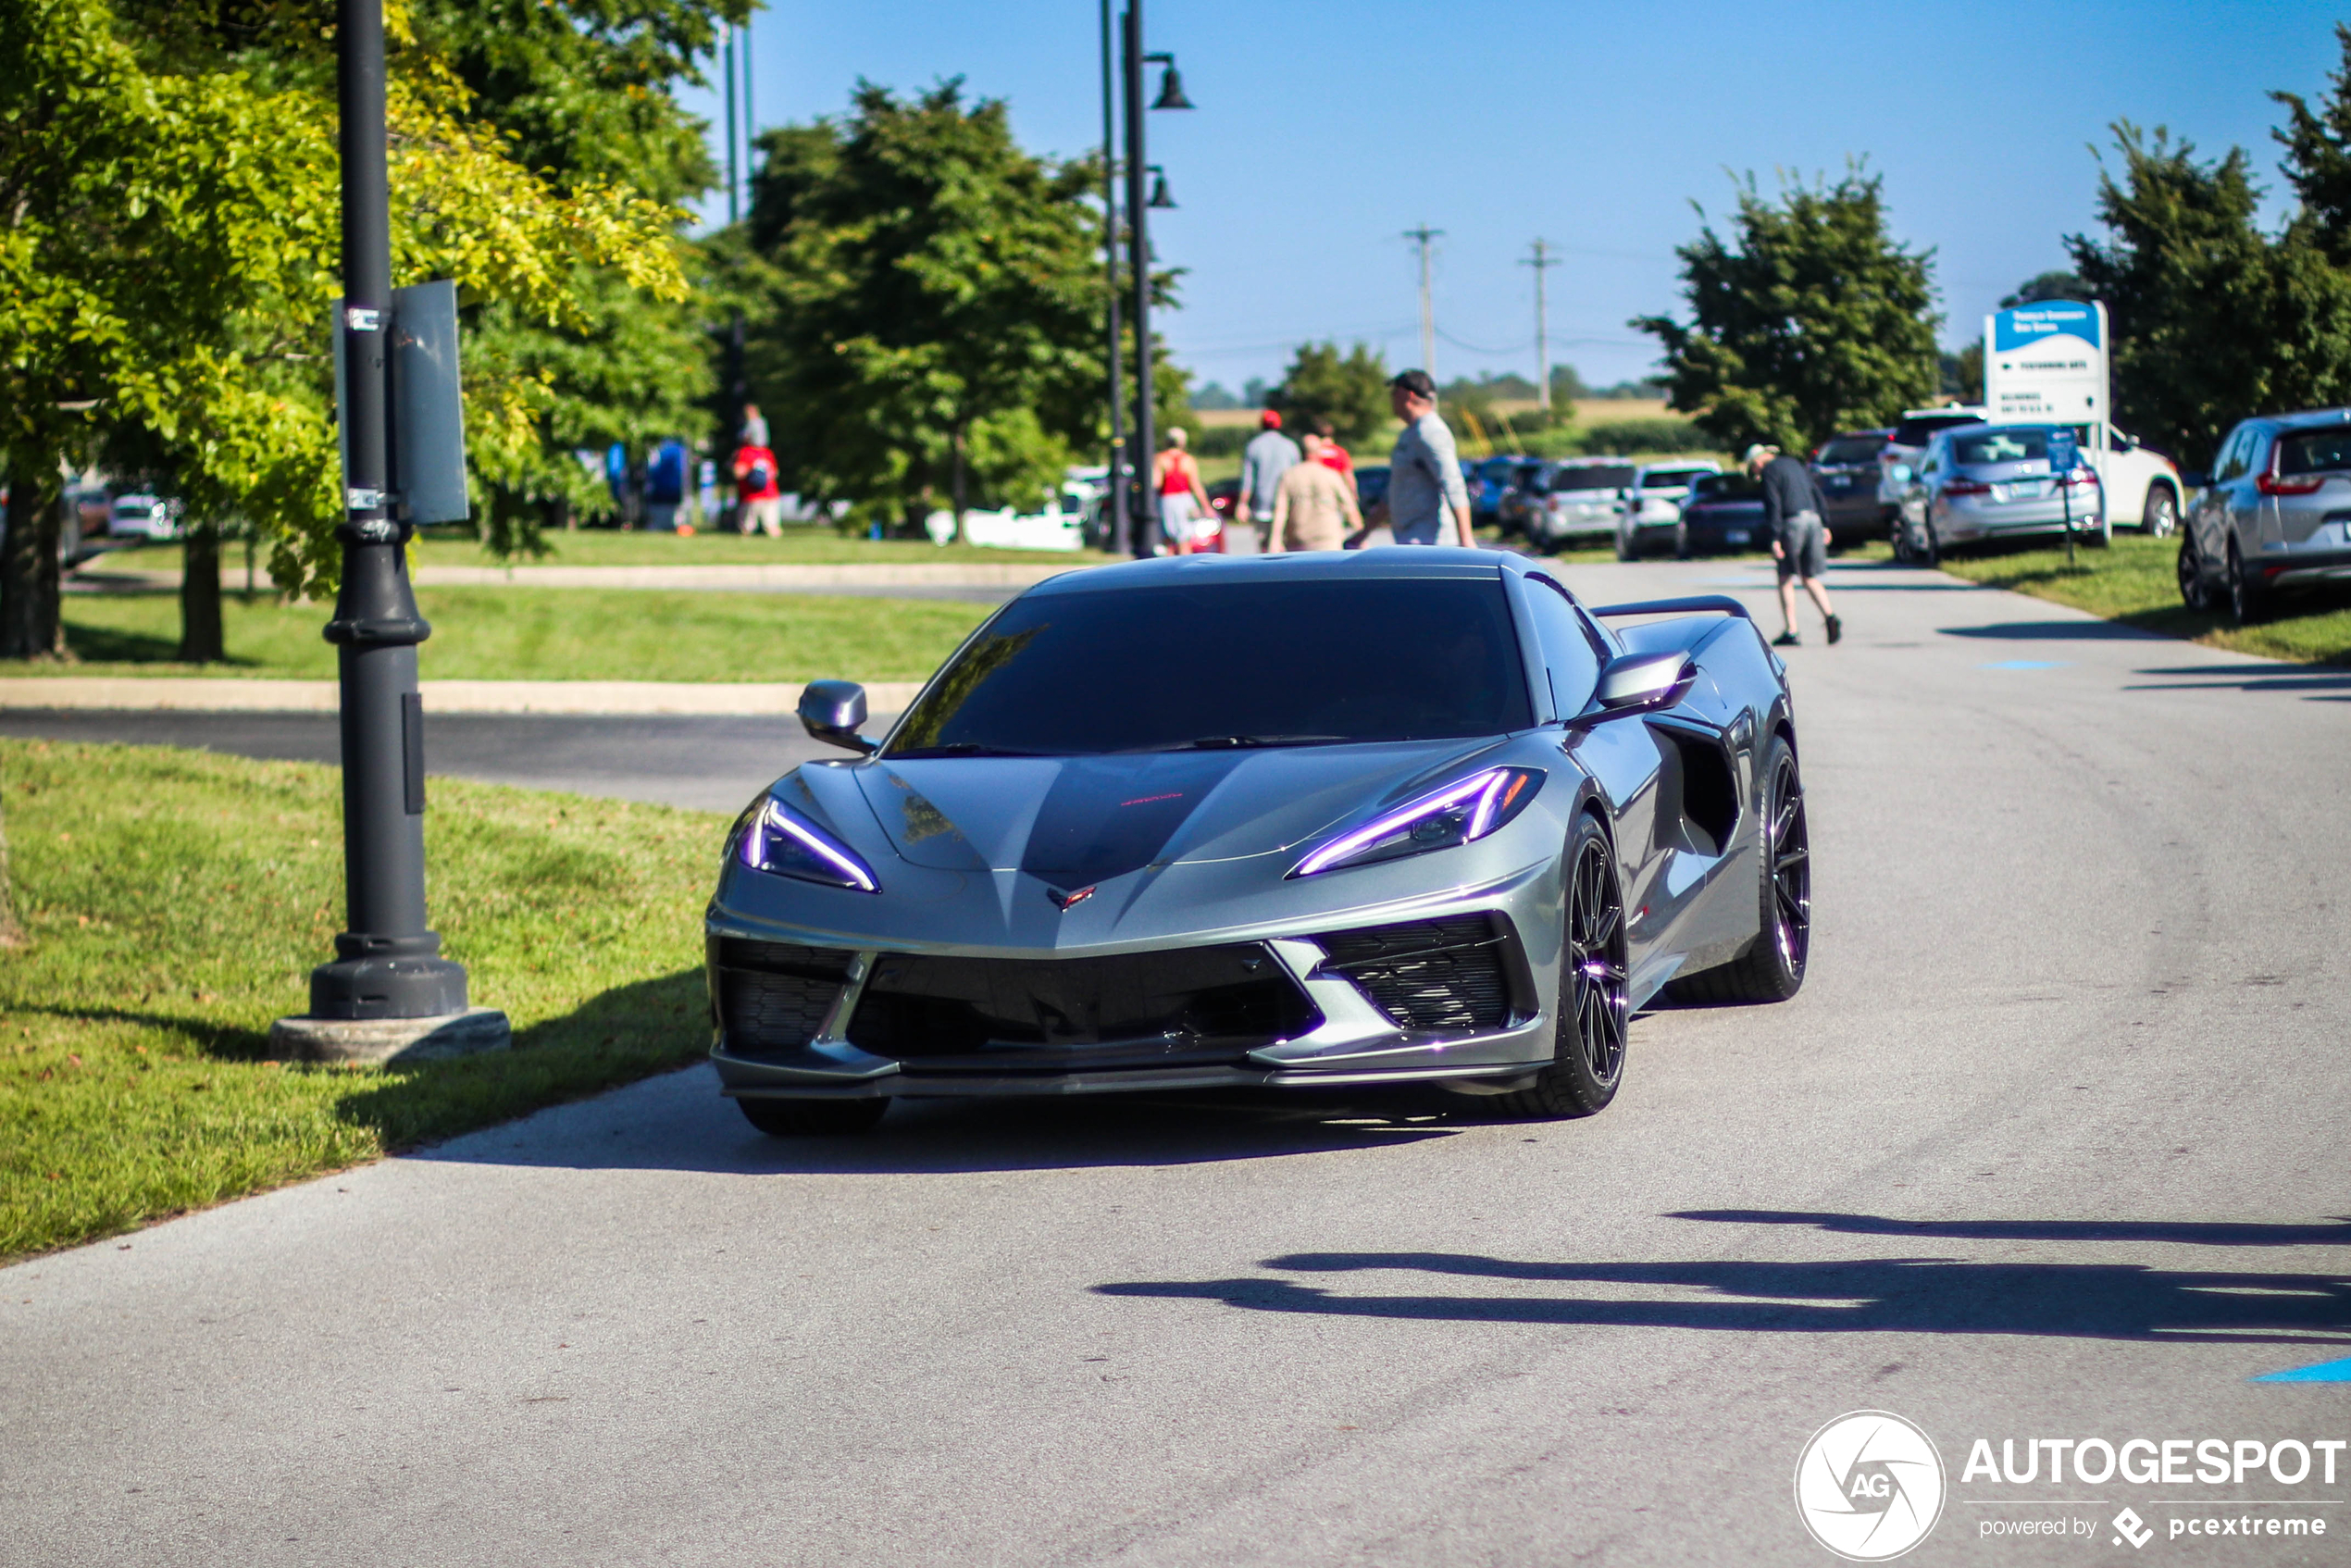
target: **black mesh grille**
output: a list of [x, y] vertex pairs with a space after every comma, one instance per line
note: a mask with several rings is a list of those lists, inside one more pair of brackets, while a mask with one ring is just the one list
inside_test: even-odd
[[1486, 1031], [1507, 1027], [1512, 1012], [1503, 957], [1504, 940], [1491, 916], [1481, 914], [1326, 934], [1316, 938], [1327, 955], [1320, 969], [1348, 977], [1400, 1027], [1415, 1030]]
[[722, 1025], [729, 1052], [745, 1057], [777, 1053], [803, 1047], [818, 1033], [845, 980], [852, 954], [846, 951], [724, 939], [714, 954]]
[[1308, 1032], [1321, 1021], [1314, 1008], [1280, 964], [1260, 944], [1235, 945], [1067, 960], [1018, 960], [886, 954], [877, 959], [848, 1028], [852, 1042], [876, 1054], [919, 1063], [924, 1073], [1014, 1073], [1230, 1063], [1257, 1048]]

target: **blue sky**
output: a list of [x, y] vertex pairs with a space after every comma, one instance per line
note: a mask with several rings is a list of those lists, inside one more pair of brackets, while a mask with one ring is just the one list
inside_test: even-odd
[[[2079, 0], [2061, 6], [1770, 3], [1575, 6], [1505, 1], [1146, 0], [1148, 46], [1176, 53], [1195, 112], [1151, 115], [1149, 159], [1164, 165], [1180, 210], [1151, 215], [1162, 264], [1185, 268], [1181, 309], [1157, 318], [1178, 357], [1204, 380], [1275, 380], [1301, 339], [1366, 340], [1399, 367], [1418, 359], [1415, 260], [1400, 231], [1424, 223], [1445, 230], [1436, 265], [1439, 375], [1534, 367], [1529, 243], [1540, 234], [1566, 262], [1549, 273], [1552, 352], [1598, 385], [1647, 373], [1654, 347], [1623, 325], [1630, 316], [1678, 308], [1673, 247], [1730, 204], [1730, 170], [1835, 172], [1856, 156], [1882, 174], [1895, 233], [1934, 255], [1949, 344], [1972, 339], [1998, 297], [2029, 275], [2063, 264], [2062, 235], [2092, 227], [2099, 146], [2116, 118], [2168, 127], [2210, 152], [2245, 144], [2276, 200], [2273, 88], [2317, 95], [2337, 58], [2332, 9], [2310, 4]], [[960, 73], [973, 93], [1007, 99], [1022, 143], [1043, 153], [1076, 155], [1101, 141], [1097, 0], [979, 6], [880, 0], [847, 6], [774, 0], [753, 24], [753, 105], [761, 125], [840, 112], [859, 76], [906, 91]], [[694, 93], [689, 106], [716, 119], [716, 97]]]

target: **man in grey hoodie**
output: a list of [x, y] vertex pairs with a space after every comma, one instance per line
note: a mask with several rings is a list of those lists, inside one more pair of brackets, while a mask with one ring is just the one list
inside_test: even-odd
[[1760, 480], [1765, 527], [1777, 570], [1778, 589], [1785, 630], [1774, 641], [1775, 646], [1797, 646], [1800, 641], [1797, 629], [1796, 586], [1799, 582], [1824, 618], [1827, 641], [1833, 644], [1841, 640], [1843, 623], [1834, 611], [1823, 579], [1826, 561], [1825, 499], [1807, 465], [1770, 445], [1750, 445], [1742, 462], [1748, 475]]
[[1255, 525], [1259, 540], [1268, 540], [1281, 480], [1289, 468], [1302, 461], [1298, 444], [1281, 432], [1282, 415], [1268, 408], [1261, 413], [1261, 431], [1244, 449], [1238, 492], [1234, 504], [1234, 522]]

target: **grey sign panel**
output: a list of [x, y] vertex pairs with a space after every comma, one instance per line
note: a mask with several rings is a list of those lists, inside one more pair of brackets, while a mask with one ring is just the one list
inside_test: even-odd
[[[466, 491], [462, 394], [460, 390], [455, 287], [445, 280], [393, 290], [390, 324], [391, 410], [390, 483], [398, 515], [411, 523], [462, 521], [471, 515]], [[330, 339], [333, 343], [337, 411], [346, 407], [343, 302], [336, 300], [330, 316]], [[348, 439], [339, 417], [338, 432], [346, 486], [348, 482]]]

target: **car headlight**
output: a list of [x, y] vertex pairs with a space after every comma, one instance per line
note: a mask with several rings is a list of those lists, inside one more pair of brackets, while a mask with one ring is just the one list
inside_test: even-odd
[[870, 867], [854, 851], [769, 794], [748, 813], [735, 849], [736, 859], [751, 869], [822, 884], [868, 892], [879, 892], [878, 880]]
[[1546, 777], [1540, 770], [1520, 767], [1499, 767], [1483, 771], [1384, 814], [1369, 823], [1342, 833], [1311, 852], [1287, 876], [1294, 877], [1394, 859], [1467, 843], [1488, 835], [1511, 820], [1532, 802]]

